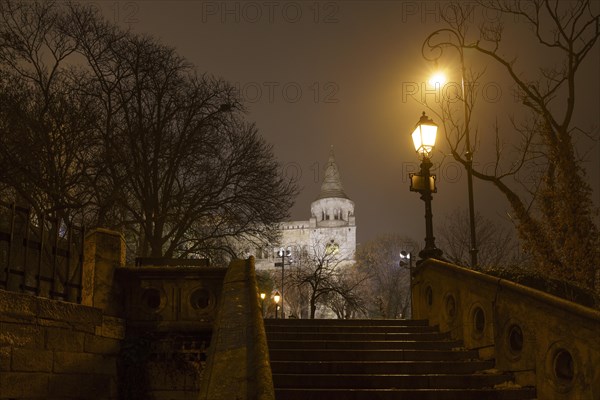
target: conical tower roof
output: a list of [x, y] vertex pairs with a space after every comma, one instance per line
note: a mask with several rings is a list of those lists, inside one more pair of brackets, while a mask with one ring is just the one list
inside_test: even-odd
[[329, 157], [323, 181], [321, 186], [321, 190], [317, 200], [325, 198], [341, 198], [350, 199], [344, 192], [338, 168], [335, 159], [333, 146], [331, 146]]

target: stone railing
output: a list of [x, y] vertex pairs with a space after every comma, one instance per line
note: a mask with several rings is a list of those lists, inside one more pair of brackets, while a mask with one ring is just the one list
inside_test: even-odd
[[203, 373], [200, 390], [200, 400], [228, 400], [233, 399], [246, 400], [275, 400], [264, 325], [261, 313], [255, 275], [254, 257], [247, 260], [236, 260], [229, 265], [223, 286], [222, 293], [219, 303], [207, 362]]
[[436, 260], [428, 260], [415, 270], [412, 288], [413, 318], [429, 320], [430, 325], [439, 325], [441, 332], [450, 332], [452, 337], [463, 341], [468, 349], [478, 349], [482, 358], [495, 359], [498, 370], [513, 372], [517, 383], [523, 386], [536, 386], [538, 399], [600, 399], [600, 312], [516, 283], [477, 272]]

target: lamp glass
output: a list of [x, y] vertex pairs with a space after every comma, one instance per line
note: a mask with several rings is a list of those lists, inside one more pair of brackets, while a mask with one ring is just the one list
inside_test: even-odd
[[273, 297], [274, 301], [276, 304], [279, 303], [280, 299], [280, 295], [279, 294], [275, 294]]
[[260, 293], [260, 297], [263, 301], [265, 299], [266, 295], [265, 293]]
[[413, 132], [412, 137], [414, 145], [416, 152], [423, 156], [429, 156], [431, 153], [435, 145], [437, 132], [437, 125], [431, 124], [419, 123]]

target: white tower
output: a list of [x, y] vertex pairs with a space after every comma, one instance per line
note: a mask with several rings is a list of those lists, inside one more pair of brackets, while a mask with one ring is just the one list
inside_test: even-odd
[[334, 243], [339, 246], [341, 254], [344, 259], [353, 259], [356, 246], [356, 226], [354, 212], [354, 203], [346, 194], [343, 188], [339, 171], [335, 159], [332, 145], [330, 152], [329, 157], [319, 195], [311, 205], [311, 217], [310, 221], [311, 235], [311, 241], [314, 243]]

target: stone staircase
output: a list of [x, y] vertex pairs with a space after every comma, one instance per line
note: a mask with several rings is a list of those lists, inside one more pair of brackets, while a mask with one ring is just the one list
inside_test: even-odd
[[478, 360], [476, 351], [463, 349], [460, 342], [451, 340], [447, 334], [439, 333], [435, 327], [428, 327], [427, 321], [411, 320], [325, 320], [265, 319], [265, 326], [267, 334], [274, 383], [277, 400], [419, 400], [423, 399], [484, 400], [488, 399], [511, 400], [535, 399], [535, 388], [520, 388], [512, 382], [512, 376], [495, 370], [493, 360], [486, 361]]

